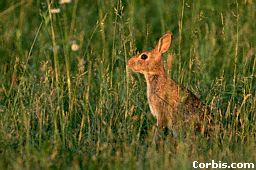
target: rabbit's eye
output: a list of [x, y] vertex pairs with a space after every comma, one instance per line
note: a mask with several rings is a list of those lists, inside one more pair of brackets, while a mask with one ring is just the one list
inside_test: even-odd
[[142, 54], [141, 57], [141, 59], [145, 60], [149, 57], [145, 54]]

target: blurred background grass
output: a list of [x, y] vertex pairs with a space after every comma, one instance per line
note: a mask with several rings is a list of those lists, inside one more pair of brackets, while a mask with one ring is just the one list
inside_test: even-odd
[[[251, 0], [207, 1], [178, 0], [138, 1], [133, 0], [129, 1], [114, 0], [110, 1], [90, 0], [83, 1], [75, 0], [65, 4], [55, 1], [14, 0], [14, 1], [0, 1], [0, 115], [0, 169], [146, 169], [192, 169], [193, 160], [204, 162], [215, 160], [225, 162], [252, 162], [256, 160], [255, 143], [256, 126], [255, 122], [256, 100], [255, 94], [256, 86], [256, 62], [255, 55], [256, 47], [255, 2]], [[196, 93], [211, 109], [216, 115], [216, 121], [221, 132], [217, 131], [210, 141], [203, 137], [180, 139], [174, 141], [167, 139], [161, 142], [161, 148], [156, 148], [152, 142], [154, 119], [150, 113], [146, 98], [146, 86], [143, 75], [129, 73], [126, 66], [127, 59], [140, 51], [153, 48], [159, 37], [167, 31], [172, 31], [174, 38], [171, 51], [175, 59], [170, 75], [181, 84]]]

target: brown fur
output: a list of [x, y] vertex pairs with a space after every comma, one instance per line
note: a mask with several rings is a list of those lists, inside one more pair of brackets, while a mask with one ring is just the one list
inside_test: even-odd
[[[168, 33], [161, 37], [157, 45], [154, 49], [150, 51], [146, 51], [129, 59], [128, 63], [128, 67], [135, 72], [139, 72], [144, 74], [146, 80], [147, 86], [147, 97], [151, 112], [157, 120], [157, 126], [162, 127], [172, 127], [175, 125], [180, 124], [179, 120], [185, 121], [181, 124], [188, 122], [192, 119], [195, 123], [196, 129], [200, 121], [205, 120], [205, 107], [200, 101], [193, 93], [186, 89], [181, 88], [174, 80], [167, 78], [164, 67], [164, 61], [161, 55], [166, 52], [169, 48], [171, 44], [172, 34]], [[142, 55], [146, 55], [148, 57], [144, 60]], [[198, 130], [202, 130], [202, 126], [200, 126]], [[169, 62], [173, 61], [170, 58]]]

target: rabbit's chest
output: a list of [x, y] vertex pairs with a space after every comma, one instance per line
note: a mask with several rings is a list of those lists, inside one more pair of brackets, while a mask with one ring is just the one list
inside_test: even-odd
[[166, 101], [165, 97], [160, 94], [154, 93], [153, 93], [150, 91], [148, 91], [147, 96], [150, 109], [151, 112], [154, 117], [157, 117], [160, 113], [161, 112], [166, 109], [165, 99]]
[[151, 112], [154, 117], [157, 117], [161, 115], [167, 115], [164, 113], [169, 111], [168, 107], [170, 107], [169, 102], [170, 104], [170, 97], [169, 90], [165, 90], [170, 88], [167, 80], [166, 77], [162, 77], [157, 75], [154, 75], [149, 77], [146, 76], [147, 84], [147, 96], [149, 105]]
[[156, 105], [154, 101], [155, 101], [152, 96], [148, 96], [148, 101], [150, 109], [151, 112], [154, 117], [158, 117], [157, 116], [159, 112], [159, 110]]

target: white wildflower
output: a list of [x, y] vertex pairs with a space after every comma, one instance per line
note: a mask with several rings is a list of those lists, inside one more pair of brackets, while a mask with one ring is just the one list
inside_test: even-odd
[[60, 0], [59, 2], [60, 4], [64, 4], [71, 3], [72, 0]]
[[54, 14], [59, 13], [60, 13], [60, 8], [52, 8], [51, 10], [50, 8], [50, 13]]
[[71, 45], [71, 50], [74, 51], [78, 51], [80, 47], [76, 42], [73, 42]]

